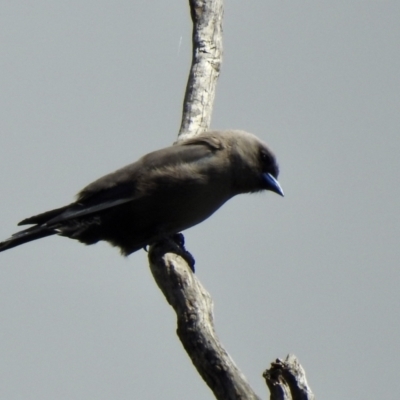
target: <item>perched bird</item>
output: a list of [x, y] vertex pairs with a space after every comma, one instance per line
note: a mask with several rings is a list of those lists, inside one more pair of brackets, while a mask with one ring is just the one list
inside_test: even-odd
[[198, 224], [210, 216], [229, 199], [238, 194], [269, 190], [283, 196], [283, 192], [277, 180], [279, 169], [274, 155], [265, 143], [252, 134], [242, 131], [211, 131], [160, 150], [147, 154], [136, 162], [103, 177], [90, 184], [79, 193], [76, 201], [66, 206], [25, 219], [17, 225], [34, 225], [15, 234], [8, 239], [0, 243], [0, 252], [27, 242], [55, 234], [78, 240], [88, 245], [104, 240], [120, 248], [122, 254], [128, 255], [150, 244]]

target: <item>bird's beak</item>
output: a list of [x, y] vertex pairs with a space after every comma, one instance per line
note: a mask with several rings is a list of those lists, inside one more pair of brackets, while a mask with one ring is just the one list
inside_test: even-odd
[[282, 196], [283, 198], [284, 194], [284, 193], [278, 181], [269, 173], [264, 173], [263, 176], [264, 182], [265, 182], [267, 186], [266, 189], [274, 192]]

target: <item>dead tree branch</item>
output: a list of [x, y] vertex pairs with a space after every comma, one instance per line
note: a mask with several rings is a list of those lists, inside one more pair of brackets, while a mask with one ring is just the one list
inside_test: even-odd
[[305, 372], [298, 360], [294, 355], [288, 355], [284, 361], [278, 359], [272, 363], [270, 369], [266, 370], [263, 374], [271, 394], [271, 400], [314, 400], [315, 398], [307, 382]]
[[[259, 400], [259, 399], [220, 342], [214, 330], [212, 298], [193, 273], [187, 262], [191, 263], [191, 257], [185, 250], [182, 241], [171, 238], [150, 246], [149, 257], [151, 271], [156, 282], [177, 315], [177, 334], [194, 365], [217, 399], [224, 400]], [[193, 48], [192, 63], [185, 94], [182, 121], [178, 141], [195, 136], [209, 129], [218, 76], [222, 60], [222, 32], [223, 0], [189, 0], [191, 15], [193, 23]], [[272, 364], [271, 370], [263, 372], [271, 393], [271, 400], [313, 400], [312, 393], [308, 388], [303, 369], [297, 361], [293, 364], [287, 358], [284, 363], [279, 360]], [[309, 397], [305, 397], [305, 393], [309, 393]]]
[[237, 400], [241, 399], [256, 400], [260, 399], [253, 391], [242, 374], [229, 355], [222, 346], [214, 330], [213, 315], [213, 304], [211, 296], [205, 289], [186, 263], [179, 255], [171, 253], [171, 247], [175, 246], [167, 241], [153, 246], [149, 255], [151, 271], [157, 283], [169, 303], [174, 309], [177, 315], [177, 333], [185, 349], [199, 373], [214, 393], [216, 398], [222, 400]]
[[219, 74], [222, 61], [222, 34], [223, 0], [189, 0], [190, 6], [190, 10], [193, 23], [192, 44], [192, 63], [188, 79], [183, 105], [183, 112], [181, 125], [178, 140], [183, 140], [208, 130], [210, 125], [217, 81]]

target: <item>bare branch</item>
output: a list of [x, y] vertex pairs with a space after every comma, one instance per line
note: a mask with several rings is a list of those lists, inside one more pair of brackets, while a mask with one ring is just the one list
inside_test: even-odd
[[222, 34], [223, 0], [189, 0], [193, 25], [193, 31], [192, 38], [193, 44], [192, 63], [185, 94], [183, 106], [183, 115], [178, 140], [183, 140], [200, 133], [209, 129], [215, 95], [217, 81], [219, 74], [222, 61]]
[[212, 298], [181, 257], [171, 252], [176, 252], [174, 243], [170, 241], [165, 241], [152, 246], [149, 256], [151, 271], [159, 287], [169, 303], [177, 313], [177, 333], [184, 347], [198, 371], [213, 392], [217, 399], [226, 400], [259, 400], [258, 396], [254, 393], [243, 375], [236, 366], [231, 358], [221, 345], [214, 329], [213, 314], [213, 305]]
[[305, 372], [295, 355], [288, 355], [284, 361], [277, 359], [275, 362], [271, 363], [271, 368], [265, 371], [263, 374], [271, 394], [271, 400], [314, 400], [315, 398], [307, 382]]
[[[219, 342], [214, 330], [211, 297], [193, 274], [187, 263], [188, 257], [183, 245], [171, 238], [151, 246], [149, 252], [150, 267], [156, 282], [177, 314], [178, 324], [177, 334], [196, 368], [214, 393], [217, 398], [222, 400], [258, 399], [237, 367]], [[222, 58], [222, 28], [223, 0], [189, 0], [193, 25], [193, 58], [184, 101], [182, 122], [178, 140], [186, 139], [209, 129], [216, 86]]]
[[[177, 256], [183, 252], [172, 239], [151, 246], [149, 254], [151, 271], [158, 285], [177, 314], [178, 336], [196, 368], [218, 399], [258, 399], [244, 377], [220, 343], [214, 331], [211, 297], [194, 275], [183, 258]], [[223, 9], [222, 0], [189, 0], [193, 24], [193, 58], [184, 101], [182, 122], [178, 140], [183, 140], [209, 129], [216, 87], [222, 58], [222, 23]]]
[[[222, 346], [214, 330], [213, 313], [213, 305], [211, 297], [192, 272], [194, 260], [184, 247], [183, 236], [177, 240], [175, 236], [150, 246], [149, 257], [151, 271], [159, 287], [177, 314], [177, 334], [194, 365], [217, 399], [224, 400], [260, 400], [248, 383], [229, 355]], [[189, 0], [193, 25], [193, 57], [183, 105], [183, 116], [178, 141], [195, 136], [209, 129], [217, 81], [222, 60], [222, 30], [223, 0]], [[296, 359], [287, 358], [284, 363], [278, 359], [264, 375], [271, 392], [271, 400], [313, 400], [313, 396], [307, 385], [304, 371]]]

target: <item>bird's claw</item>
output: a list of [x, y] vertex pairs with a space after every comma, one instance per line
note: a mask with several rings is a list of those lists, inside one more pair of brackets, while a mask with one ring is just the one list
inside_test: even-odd
[[171, 236], [173, 241], [177, 246], [178, 247], [178, 251], [177, 253], [186, 261], [193, 273], [195, 273], [195, 260], [191, 253], [185, 249], [185, 239], [183, 234], [181, 233], [177, 233]]
[[152, 255], [152, 246], [159, 247], [157, 246], [167, 245], [167, 249], [163, 251], [169, 251], [174, 253], [178, 255], [184, 259], [194, 274], [195, 270], [195, 260], [189, 251], [186, 250], [185, 245], [185, 241], [183, 233], [176, 233], [171, 235], [166, 235], [161, 238], [156, 242], [151, 243], [143, 247], [144, 250], [147, 251], [147, 247], [150, 246], [149, 253], [150, 259]]

